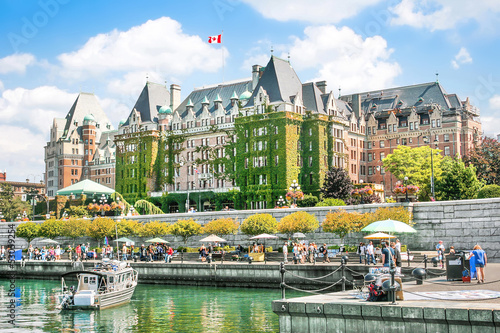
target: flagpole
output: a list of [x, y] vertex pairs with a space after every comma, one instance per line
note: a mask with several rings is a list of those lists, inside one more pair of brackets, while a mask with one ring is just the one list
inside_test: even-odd
[[223, 31], [222, 29], [221, 36], [221, 41], [222, 57], [222, 83], [224, 83], [224, 66], [225, 68], [224, 63], [224, 46], [223, 42], [224, 43]]

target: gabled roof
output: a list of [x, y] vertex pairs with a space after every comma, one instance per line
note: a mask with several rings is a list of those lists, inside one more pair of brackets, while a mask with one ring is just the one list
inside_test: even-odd
[[[113, 129], [113, 126], [102, 109], [95, 95], [90, 93], [80, 93], [65, 118], [66, 121], [62, 138], [64, 139], [70, 136], [74, 131], [79, 129], [83, 124], [84, 117], [91, 113], [99, 126], [96, 130], [98, 136], [102, 130], [106, 130]], [[105, 126], [110, 125], [109, 129]], [[81, 131], [78, 132], [81, 136]], [[76, 121], [77, 125], [74, 125]]]
[[246, 79], [240, 81], [202, 88], [193, 90], [176, 109], [181, 117], [182, 119], [187, 115], [186, 108], [191, 100], [193, 107], [193, 111], [196, 114], [197, 118], [202, 111], [202, 102], [206, 96], [209, 101], [208, 109], [211, 114], [214, 110], [214, 104], [218, 94], [222, 102], [222, 106], [227, 110], [231, 108], [231, 98], [235, 91], [238, 96], [249, 88], [252, 80]]
[[[360, 93], [361, 104], [361, 108], [365, 113], [379, 111], [390, 110], [396, 108], [399, 101], [403, 101], [403, 106], [406, 107], [419, 106], [433, 103], [437, 104], [446, 109], [449, 109], [451, 105], [452, 105], [448, 99], [448, 95], [438, 81], [416, 85], [399, 87], [388, 89], [366, 92]], [[340, 98], [351, 103], [353, 95], [346, 95]]]
[[265, 69], [248, 103], [244, 107], [254, 106], [253, 99], [261, 86], [268, 94], [270, 103], [279, 102], [286, 102], [291, 103], [290, 97], [299, 95], [302, 99], [302, 84], [294, 70], [288, 62], [288, 61], [272, 56]]
[[167, 88], [163, 85], [151, 82], [147, 82], [135, 104], [124, 125], [129, 125], [129, 119], [134, 109], [140, 113], [142, 123], [143, 122], [158, 122], [158, 111], [162, 106], [170, 104], [170, 94]]
[[327, 114], [325, 111], [325, 103], [321, 97], [322, 93], [318, 88], [313, 82], [303, 84], [302, 88], [303, 102], [306, 109], [317, 113], [323, 114]]

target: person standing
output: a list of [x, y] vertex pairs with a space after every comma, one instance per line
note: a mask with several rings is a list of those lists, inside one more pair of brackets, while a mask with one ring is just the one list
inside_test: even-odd
[[68, 251], [67, 249], [69, 260], [72, 261], [72, 249], [71, 245], [68, 245]]
[[436, 250], [438, 255], [438, 259], [441, 265], [441, 269], [442, 268], [444, 267], [443, 262], [444, 255], [445, 249], [444, 245], [442, 240], [440, 240], [438, 244], [436, 246]]
[[326, 263], [326, 262], [330, 263], [330, 260], [328, 256], [328, 249], [326, 243], [324, 243], [322, 247], [321, 246], [320, 250], [323, 254], [323, 262]]
[[399, 239], [396, 239], [395, 248], [397, 248], [401, 254], [401, 244]]
[[382, 250], [382, 262], [384, 267], [390, 267], [390, 265], [392, 261], [392, 253], [390, 249], [389, 248], [388, 242], [385, 242], [383, 243], [384, 247]]
[[[30, 245], [27, 252], [28, 252], [29, 260], [32, 260], [33, 252], [33, 247], [31, 243]], [[2, 258], [3, 260], [3, 255]], [[3, 246], [2, 247], [3, 249]]]
[[360, 242], [357, 249], [357, 253], [359, 256], [359, 263], [361, 264], [363, 261], [363, 259], [364, 257], [366, 262], [366, 247], [364, 243], [362, 242]]
[[477, 274], [478, 282], [476, 283], [484, 283], [485, 276], [484, 271], [484, 267], [486, 266], [487, 262], [487, 257], [485, 251], [479, 246], [481, 245], [475, 245], [472, 252], [471, 256], [475, 256], [475, 265]]
[[78, 244], [75, 249], [76, 255], [76, 260], [81, 260], [81, 246], [82, 245]]
[[283, 246], [283, 253], [284, 259], [284, 263], [287, 263], [288, 262], [287, 258], [288, 254], [288, 244], [286, 241]]
[[370, 265], [370, 262], [373, 262], [374, 265], [376, 265], [376, 261], [375, 260], [373, 243], [374, 242], [370, 241], [366, 248], [367, 264]]
[[396, 267], [396, 274], [401, 274], [402, 263], [401, 254], [401, 253], [397, 246], [397, 243], [392, 243], [391, 245], [394, 250], [394, 259]]

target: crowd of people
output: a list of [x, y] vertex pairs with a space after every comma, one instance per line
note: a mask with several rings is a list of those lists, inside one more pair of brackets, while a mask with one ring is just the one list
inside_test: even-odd
[[61, 255], [64, 251], [58, 244], [56, 247], [52, 246], [48, 248], [44, 246], [40, 249], [37, 247], [34, 248], [30, 243], [30, 245], [27, 252], [29, 260], [55, 261], [60, 260], [61, 260]]
[[[307, 262], [312, 263], [316, 262], [318, 257], [322, 257], [319, 255], [322, 254], [323, 262], [330, 262], [328, 255], [328, 250], [325, 242], [323, 245], [318, 246], [315, 242], [310, 242], [308, 245], [304, 242], [292, 242], [292, 256], [293, 262], [299, 264], [303, 264]], [[288, 262], [288, 242], [284, 242], [283, 248], [284, 262]]]
[[396, 266], [396, 271], [400, 274], [402, 265], [401, 252], [401, 244], [399, 239], [397, 239], [396, 242], [392, 242], [384, 241], [381, 244], [382, 248], [378, 254], [377, 251], [373, 244], [373, 241], [371, 241], [367, 244], [361, 242], [356, 250], [359, 255], [360, 264], [364, 262], [365, 265], [369, 265], [371, 264], [376, 265], [378, 260], [386, 267], [390, 267], [391, 263], [394, 262]]

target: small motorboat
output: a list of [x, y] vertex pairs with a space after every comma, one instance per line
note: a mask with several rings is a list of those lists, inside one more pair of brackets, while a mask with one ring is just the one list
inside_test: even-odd
[[[57, 295], [59, 303], [58, 306], [61, 309], [101, 309], [122, 304], [129, 302], [137, 285], [138, 275], [137, 271], [131, 268], [126, 262], [122, 262], [105, 258], [100, 263], [96, 263], [94, 267], [88, 270], [79, 270], [66, 273], [61, 276], [62, 289], [62, 293]], [[65, 277], [76, 275], [77, 287], [73, 286], [68, 288], [66, 284]]]

